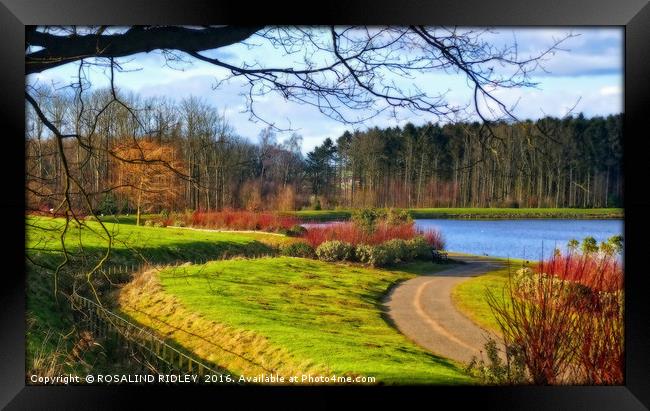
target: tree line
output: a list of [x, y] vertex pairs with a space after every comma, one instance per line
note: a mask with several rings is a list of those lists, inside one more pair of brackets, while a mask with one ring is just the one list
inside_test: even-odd
[[[580, 114], [560, 119], [548, 117], [535, 121], [412, 125], [347, 131], [340, 136], [332, 136], [303, 156], [301, 136], [295, 133], [280, 142], [272, 127], [263, 128], [256, 140], [237, 135], [224, 116], [204, 101], [193, 97], [178, 102], [162, 97], [144, 98], [110, 89], [96, 90], [82, 100], [77, 95], [43, 88], [35, 96], [41, 111], [66, 138], [54, 138], [35, 111], [28, 105], [26, 124], [26, 172], [27, 206], [29, 210], [56, 211], [66, 195], [78, 210], [90, 209], [102, 213], [196, 209], [219, 210], [224, 208], [290, 210], [303, 208], [364, 207], [605, 207], [622, 205], [622, 115], [587, 118]], [[64, 168], [74, 184], [63, 177]]]
[[346, 132], [334, 142], [326, 141], [307, 156], [308, 178], [314, 191], [334, 200], [337, 205], [352, 206], [368, 205], [390, 207], [612, 207], [622, 206], [622, 115], [587, 118], [581, 114], [561, 119], [548, 117], [536, 121], [502, 122], [490, 124], [489, 136], [485, 124], [473, 123], [406, 125], [402, 128], [374, 128], [364, 131]]

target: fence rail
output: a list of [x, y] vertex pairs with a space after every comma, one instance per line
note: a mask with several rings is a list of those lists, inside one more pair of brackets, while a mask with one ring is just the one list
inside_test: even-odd
[[208, 374], [223, 375], [222, 371], [217, 370], [175, 348], [158, 337], [152, 332], [140, 326], [135, 324], [89, 299], [76, 294], [71, 297], [76, 310], [86, 316], [91, 332], [100, 337], [116, 337], [117, 341], [126, 343], [127, 347], [137, 350], [147, 362], [152, 363], [157, 370], [164, 370], [168, 372], [176, 372], [194, 374], [201, 376]]
[[[116, 283], [126, 283], [132, 280], [134, 273], [143, 272], [156, 266], [149, 263], [131, 264], [121, 264], [107, 263], [99, 269], [99, 272], [107, 276], [110, 281]], [[219, 261], [215, 258], [201, 257], [203, 258], [197, 258], [190, 261], [192, 264], [201, 265], [205, 264], [211, 261]], [[166, 265], [171, 266], [187, 263], [189, 261], [183, 260], [178, 260], [166, 263]]]

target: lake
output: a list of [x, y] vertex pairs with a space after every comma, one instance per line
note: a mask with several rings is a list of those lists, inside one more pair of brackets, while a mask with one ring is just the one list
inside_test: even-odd
[[593, 236], [598, 242], [603, 241], [614, 235], [623, 234], [623, 220], [571, 220], [549, 219], [514, 220], [461, 220], [439, 219], [416, 220], [417, 227], [422, 229], [431, 228], [437, 228], [443, 233], [448, 250], [466, 253], [491, 256], [538, 260], [543, 253], [545, 257], [549, 256], [555, 247], [564, 250], [568, 241], [573, 238], [581, 241], [584, 237]]
[[549, 257], [555, 247], [565, 250], [567, 242], [574, 238], [580, 241], [586, 236], [593, 236], [599, 243], [614, 235], [623, 235], [624, 225], [622, 220], [525, 219], [507, 220], [465, 220], [443, 219], [417, 219], [416, 224], [419, 229], [436, 228], [441, 231], [446, 241], [446, 249], [450, 251], [498, 257], [537, 260], [543, 255]]

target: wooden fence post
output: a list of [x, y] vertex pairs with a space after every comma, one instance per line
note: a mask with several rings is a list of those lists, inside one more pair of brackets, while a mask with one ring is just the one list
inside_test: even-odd
[[95, 308], [95, 310], [91, 310], [91, 332], [96, 333], [97, 312], [97, 311]]
[[[111, 338], [116, 344], [116, 348], [126, 349], [129, 354], [133, 353], [142, 356], [141, 364], [143, 372], [154, 370], [173, 372], [176, 370], [181, 373], [185, 369], [192, 374], [197, 369], [198, 374], [202, 376], [211, 369], [200, 362], [170, 346], [151, 332], [134, 324], [94, 302], [81, 296], [74, 296], [73, 299], [80, 313], [85, 313], [89, 329], [97, 337]], [[128, 273], [128, 266], [124, 265], [107, 268], [114, 273]], [[183, 368], [185, 360], [187, 368]], [[136, 267], [132, 265], [132, 270]], [[178, 358], [176, 364], [176, 354]]]

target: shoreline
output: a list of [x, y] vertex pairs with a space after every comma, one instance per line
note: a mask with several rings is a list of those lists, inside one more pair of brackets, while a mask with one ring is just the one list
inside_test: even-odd
[[[624, 210], [620, 208], [599, 208], [589, 209], [567, 208], [448, 208], [421, 208], [417, 209], [408, 209], [410, 216], [415, 219], [475, 219], [488, 220], [517, 219], [575, 219], [592, 220], [596, 219], [617, 220], [624, 220]], [[343, 210], [305, 210], [280, 213], [293, 216], [305, 221], [322, 221], [349, 220], [353, 212], [352, 208]]]

